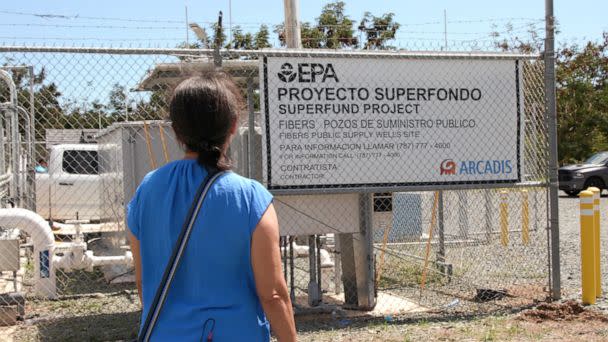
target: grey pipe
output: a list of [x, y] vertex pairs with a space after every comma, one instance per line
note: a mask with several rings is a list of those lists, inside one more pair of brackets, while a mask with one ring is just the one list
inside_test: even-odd
[[31, 132], [32, 123], [32, 119], [29, 113], [23, 108], [18, 106], [18, 110], [21, 114], [24, 119], [25, 142], [26, 144], [27, 161], [25, 166], [25, 170], [22, 170], [20, 173], [25, 181], [23, 184], [24, 188], [21, 197], [25, 199], [25, 208], [32, 210], [33, 208], [33, 202], [34, 202], [32, 197], [24, 197], [33, 195], [32, 188], [33, 190], [33, 184], [30, 183], [28, 177], [28, 172], [32, 171], [34, 166], [31, 159], [33, 158], [33, 138]]
[[17, 152], [18, 150], [18, 127], [17, 96], [16, 87], [11, 75], [6, 70], [0, 70], [0, 77], [8, 86], [10, 94], [10, 105], [9, 110], [11, 114], [10, 121], [10, 135], [12, 140], [11, 149], [12, 172], [13, 180], [10, 185], [10, 194], [14, 199], [19, 197], [17, 193], [18, 190], [17, 185], [19, 182], [18, 168], [19, 170], [19, 161]]

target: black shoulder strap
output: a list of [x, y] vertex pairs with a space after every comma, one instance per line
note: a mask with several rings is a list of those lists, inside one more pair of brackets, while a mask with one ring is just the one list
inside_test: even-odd
[[138, 341], [148, 341], [151, 335], [167, 296], [169, 289], [182, 258], [183, 254], [187, 245], [194, 225], [208, 191], [216, 179], [226, 172], [223, 171], [217, 172], [210, 171], [199, 187], [194, 200], [191, 206], [179, 236], [174, 247], [161, 281], [157, 290], [153, 301], [147, 314], [146, 319], [139, 334]]

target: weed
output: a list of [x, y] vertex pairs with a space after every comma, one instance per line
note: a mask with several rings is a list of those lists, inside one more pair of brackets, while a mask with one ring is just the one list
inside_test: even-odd
[[496, 341], [496, 330], [494, 325], [492, 325], [488, 331], [487, 330], [484, 336], [483, 341]]
[[[395, 258], [387, 258], [384, 266], [384, 270], [378, 282], [378, 288], [384, 288], [398, 285], [402, 286], [406, 284], [418, 286], [422, 283], [424, 265], [416, 264]], [[427, 269], [425, 283], [428, 284], [443, 284], [446, 280], [445, 276], [430, 264]]]

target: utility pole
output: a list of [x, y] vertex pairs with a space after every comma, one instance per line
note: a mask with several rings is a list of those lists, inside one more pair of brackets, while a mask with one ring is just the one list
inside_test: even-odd
[[185, 15], [186, 33], [186, 45], [188, 49], [189, 47], [189, 29], [188, 14], [188, 8], [189, 7], [185, 6]]
[[545, 16], [546, 32], [544, 58], [545, 68], [545, 88], [546, 116], [549, 140], [549, 175], [549, 196], [550, 212], [549, 223], [551, 254], [551, 296], [553, 300], [559, 300], [561, 296], [560, 246], [559, 229], [558, 204], [558, 159], [557, 124], [555, 62], [555, 24], [553, 0], [545, 0]]
[[230, 45], [232, 42], [232, 12], [231, 8], [232, 8], [231, 4], [231, 0], [228, 0], [229, 6], [229, 41], [228, 41]]
[[286, 43], [288, 49], [302, 49], [301, 36], [301, 32], [299, 20], [299, 0], [284, 0], [285, 23], [284, 23]]
[[447, 51], [448, 47], [447, 30], [447, 9], [444, 9], [444, 46], [445, 51]]
[[[284, 25], [286, 45], [288, 49], [302, 49], [299, 19], [299, 0], [284, 0]], [[309, 273], [310, 277], [308, 285], [308, 302], [310, 306], [317, 306], [321, 301], [321, 289], [318, 285], [317, 273], [317, 269], [320, 269], [316, 256], [317, 248], [316, 239], [314, 235], [310, 235], [308, 238], [309, 256]]]

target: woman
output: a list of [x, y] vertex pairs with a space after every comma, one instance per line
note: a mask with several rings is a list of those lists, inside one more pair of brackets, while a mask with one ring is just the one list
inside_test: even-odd
[[[189, 243], [151, 337], [155, 341], [206, 341], [210, 335], [214, 341], [269, 341], [270, 327], [280, 341], [295, 341], [295, 325], [287, 287], [281, 273], [278, 224], [270, 193], [257, 182], [229, 172], [220, 177], [213, 185], [206, 198], [193, 230]], [[243, 102], [239, 90], [227, 74], [216, 72], [184, 80], [175, 90], [170, 105], [170, 118], [177, 138], [186, 150], [184, 159], [172, 162], [148, 174], [141, 183], [127, 209], [127, 218], [140, 298], [143, 304], [142, 322], [146, 317], [171, 253], [197, 189], [210, 170], [228, 170], [226, 150], [237, 128], [238, 116]]]

